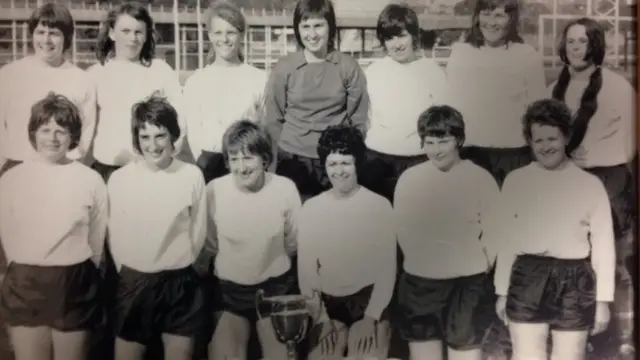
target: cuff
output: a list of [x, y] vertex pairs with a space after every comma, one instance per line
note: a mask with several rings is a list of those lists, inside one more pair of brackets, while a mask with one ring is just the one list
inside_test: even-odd
[[365, 312], [365, 316], [375, 320], [379, 322], [380, 318], [382, 311], [375, 309], [377, 310], [370, 309], [368, 308]]

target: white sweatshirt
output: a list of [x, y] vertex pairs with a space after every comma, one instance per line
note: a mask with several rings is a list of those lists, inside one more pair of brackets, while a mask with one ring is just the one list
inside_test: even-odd
[[38, 158], [38, 156], [28, 138], [28, 124], [30, 119], [32, 106], [37, 102], [43, 99], [51, 92], [65, 96], [78, 107], [83, 123], [81, 139], [78, 147], [70, 152], [68, 156], [74, 159], [82, 159], [88, 154], [94, 134], [96, 119], [96, 97], [95, 88], [88, 73], [67, 61], [58, 67], [51, 67], [33, 56], [29, 56], [3, 66], [0, 70], [0, 160], [3, 158], [21, 161]]
[[495, 276], [496, 294], [507, 296], [513, 264], [518, 254], [534, 254], [563, 259], [583, 259], [591, 255], [591, 261], [596, 277], [596, 300], [601, 301], [613, 301], [615, 282], [615, 272], [616, 260], [613, 229], [609, 199], [606, 191], [600, 180], [570, 162], [562, 169], [551, 171], [545, 169], [535, 161], [527, 166], [511, 172], [506, 178], [502, 188], [500, 207], [502, 223], [500, 227], [500, 245]]
[[98, 173], [86, 166], [75, 161], [65, 165], [57, 165], [46, 163], [41, 160], [34, 160], [25, 162], [11, 169], [0, 178], [0, 237], [8, 262], [44, 266], [61, 266], [78, 264], [90, 258], [95, 264], [99, 266], [103, 251], [108, 219], [108, 199], [106, 185]]
[[362, 187], [351, 198], [339, 199], [331, 191], [327, 191], [305, 202], [299, 219], [298, 279], [302, 294], [312, 296], [314, 290], [335, 296], [347, 296], [356, 293], [363, 288], [373, 284], [373, 290], [365, 314], [374, 319], [378, 319], [389, 303], [394, 291], [396, 268], [396, 236], [394, 231], [391, 205], [388, 200]]
[[168, 168], [163, 170], [153, 171], [141, 160], [129, 164], [115, 171], [109, 178], [108, 185], [111, 209], [109, 224], [109, 244], [118, 270], [123, 265], [143, 272], [152, 273], [164, 270], [179, 269], [192, 265], [199, 255], [203, 247], [206, 235], [206, 200], [204, 179], [200, 170], [194, 165], [174, 159]]
[[197, 70], [189, 78], [184, 87], [184, 101], [189, 143], [193, 156], [197, 159], [203, 150], [211, 152], [222, 152], [222, 135], [232, 123], [238, 120], [245, 119], [257, 122], [262, 122], [262, 114], [263, 94], [266, 84], [267, 78], [264, 71], [247, 64], [242, 64], [237, 66], [227, 67], [209, 65], [202, 69]]
[[186, 126], [182, 115], [182, 91], [178, 77], [172, 68], [164, 60], [154, 59], [150, 66], [146, 67], [136, 62], [129, 62], [111, 58], [105, 65], [95, 64], [88, 71], [96, 85], [97, 91], [98, 113], [98, 122], [93, 151], [94, 158], [101, 163], [113, 166], [123, 166], [140, 157], [133, 148], [131, 130], [132, 106], [155, 93], [166, 97], [179, 114], [179, 119], [181, 135], [176, 144], [176, 150], [181, 149], [186, 130]]

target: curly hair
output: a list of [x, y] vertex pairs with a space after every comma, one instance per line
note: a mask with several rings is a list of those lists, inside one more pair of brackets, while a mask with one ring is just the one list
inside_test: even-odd
[[532, 138], [532, 133], [531, 129], [533, 124], [537, 124], [541, 126], [549, 126], [558, 128], [564, 137], [569, 139], [571, 134], [571, 119], [572, 117], [570, 109], [565, 104], [565, 103], [555, 99], [541, 99], [543, 100], [538, 100], [529, 105], [523, 117], [523, 134], [528, 143], [530, 143]]
[[335, 153], [346, 155], [352, 155], [355, 159], [357, 168], [360, 168], [364, 160], [366, 147], [363, 135], [361, 131], [354, 127], [346, 124], [331, 126], [324, 130], [321, 134], [318, 142], [317, 151], [321, 163], [324, 167], [327, 158], [330, 154]]
[[50, 92], [47, 96], [34, 104], [31, 109], [31, 113], [28, 125], [28, 133], [29, 139], [34, 149], [36, 148], [35, 139], [35, 134], [40, 127], [48, 123], [53, 119], [57, 125], [65, 129], [69, 132], [71, 138], [71, 142], [69, 146], [69, 150], [75, 149], [78, 145], [81, 137], [82, 129], [82, 120], [79, 109], [71, 100], [62, 95]]

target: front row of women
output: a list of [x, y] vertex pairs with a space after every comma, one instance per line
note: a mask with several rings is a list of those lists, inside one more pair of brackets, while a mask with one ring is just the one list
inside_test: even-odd
[[[222, 152], [231, 173], [205, 184], [199, 168], [174, 158], [174, 143], [181, 137], [175, 109], [164, 99], [152, 97], [133, 106], [133, 146], [143, 157], [114, 172], [106, 185], [96, 172], [65, 155], [77, 145], [82, 132], [78, 109], [63, 96], [52, 94], [32, 106], [28, 136], [40, 159], [19, 164], [0, 177], [0, 237], [10, 265], [0, 291], [0, 314], [8, 324], [16, 359], [86, 359], [88, 335], [107, 318], [99, 268], [108, 226], [110, 247], [118, 272], [113, 315], [117, 359], [141, 359], [153, 337], [161, 336], [167, 359], [191, 359], [195, 337], [216, 322], [209, 348], [209, 359], [245, 358], [251, 326], [255, 323], [265, 359], [285, 359], [285, 347], [276, 340], [265, 308], [256, 313], [255, 296], [260, 288], [268, 296], [301, 293], [310, 296], [320, 294], [323, 306], [313, 317], [309, 358], [341, 358], [345, 354], [386, 359], [390, 336], [390, 319], [409, 343], [411, 359], [440, 359], [445, 345], [450, 359], [482, 359], [482, 344], [494, 310], [509, 327], [515, 359], [547, 359], [546, 340], [551, 331], [554, 359], [583, 359], [588, 334], [602, 331], [609, 322], [609, 304], [613, 299], [615, 255], [609, 200], [601, 181], [573, 164], [564, 151], [570, 135], [570, 111], [558, 100], [539, 100], [529, 107], [523, 119], [524, 134], [537, 161], [508, 175], [501, 192], [490, 173], [458, 155], [466, 137], [461, 113], [448, 106], [430, 106], [416, 122], [421, 144], [429, 160], [405, 171], [396, 186], [393, 208], [388, 200], [359, 185], [365, 147], [360, 130], [344, 125], [329, 128], [321, 134], [317, 151], [333, 187], [303, 204], [293, 181], [266, 171], [273, 161], [270, 135], [250, 121], [238, 121], [225, 132]], [[212, 249], [217, 286], [212, 295], [203, 288], [197, 260], [203, 248]], [[390, 309], [396, 276], [396, 242], [405, 256], [397, 287], [398, 309]], [[494, 279], [490, 274], [497, 259]]]

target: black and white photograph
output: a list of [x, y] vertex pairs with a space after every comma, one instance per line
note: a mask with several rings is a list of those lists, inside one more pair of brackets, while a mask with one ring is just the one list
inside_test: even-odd
[[0, 0], [0, 360], [631, 360], [637, 357], [638, 220], [637, 5], [633, 0]]

